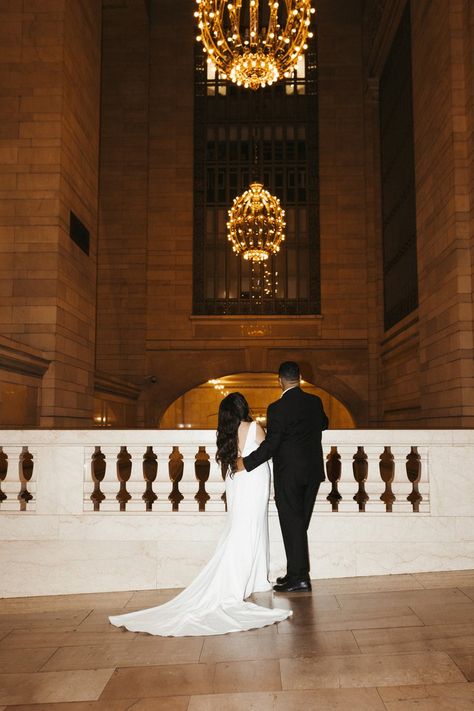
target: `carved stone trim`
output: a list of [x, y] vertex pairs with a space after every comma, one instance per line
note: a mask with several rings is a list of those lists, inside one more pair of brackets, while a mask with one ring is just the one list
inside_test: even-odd
[[136, 400], [140, 396], [141, 392], [140, 388], [132, 384], [113, 377], [107, 374], [101, 373], [95, 373], [95, 391], [129, 399]]
[[31, 348], [5, 338], [0, 338], [0, 369], [31, 376], [42, 377], [49, 367], [51, 361], [39, 355]]
[[238, 339], [265, 339], [292, 340], [296, 338], [309, 339], [321, 338], [323, 317], [319, 315], [286, 317], [282, 316], [263, 316], [259, 315], [245, 316], [237, 316], [192, 316], [193, 336], [197, 338]]

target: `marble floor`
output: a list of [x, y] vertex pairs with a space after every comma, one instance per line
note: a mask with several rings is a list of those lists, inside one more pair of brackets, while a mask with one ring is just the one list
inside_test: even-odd
[[[0, 711], [127, 711], [294, 711], [302, 709], [324, 711], [437, 711], [474, 710], [474, 570], [468, 571], [325, 580], [314, 581], [312, 594], [278, 595], [278, 606], [289, 605], [295, 611], [292, 619], [261, 630], [209, 638], [161, 638], [125, 632], [108, 624], [107, 615], [159, 604], [177, 592], [166, 590], [5, 599], [0, 600]], [[272, 606], [271, 593], [254, 596], [257, 601]]]

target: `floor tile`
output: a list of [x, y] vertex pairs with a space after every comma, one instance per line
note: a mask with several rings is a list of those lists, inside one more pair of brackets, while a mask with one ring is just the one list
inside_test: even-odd
[[424, 588], [449, 587], [467, 587], [474, 586], [474, 570], [461, 570], [457, 571], [449, 571], [422, 573], [413, 574], [413, 576]]
[[325, 711], [385, 711], [385, 707], [378, 694], [376, 689], [334, 689], [328, 690], [323, 689], [319, 690], [284, 691], [271, 693], [243, 693], [194, 696], [190, 699], [188, 711], [302, 711], [302, 709]]
[[415, 604], [410, 607], [413, 611], [422, 621], [425, 625], [452, 624], [462, 623], [466, 624], [474, 622], [474, 603], [448, 605], [439, 604], [435, 605], [421, 605]]
[[35, 613], [62, 610], [76, 610], [118, 607], [123, 608], [133, 595], [134, 593], [130, 591], [124, 592], [102, 593], [90, 593], [74, 595], [41, 596], [37, 597], [9, 598], [4, 598], [0, 599], [0, 615], [7, 614], [12, 614], [16, 612], [31, 612]]
[[277, 660], [264, 660], [260, 661], [248, 661], [226, 662], [217, 663], [215, 673], [213, 688], [214, 693], [230, 693], [238, 691], [277, 691], [282, 689], [281, 683], [279, 663]]
[[161, 589], [155, 590], [137, 591], [132, 594], [126, 604], [125, 607], [131, 611], [152, 607], [163, 604], [173, 598], [181, 592], [182, 588], [171, 588], [169, 589]]
[[309, 616], [295, 612], [292, 617], [278, 624], [277, 628], [279, 634], [293, 633], [304, 628], [323, 631], [348, 630], [371, 628], [381, 628], [413, 626], [422, 626], [422, 622], [409, 606], [396, 608], [381, 610], [374, 612], [370, 610], [343, 610], [325, 611]]
[[328, 631], [323, 631], [316, 629], [307, 631], [304, 627], [303, 633], [296, 633], [292, 635], [278, 635], [277, 647], [279, 658], [287, 658], [304, 656], [325, 655], [335, 655], [360, 654], [359, 648], [351, 631], [344, 630]]
[[369, 687], [394, 685], [461, 682], [465, 678], [447, 654], [440, 652], [391, 655], [367, 655], [336, 657], [315, 657], [308, 659], [280, 659], [283, 689]]
[[86, 628], [101, 628], [106, 629], [112, 626], [108, 618], [110, 616], [123, 614], [123, 608], [115, 607], [111, 607], [107, 609], [94, 609], [88, 612], [90, 613], [81, 622], [78, 626], [82, 631]]
[[165, 697], [145, 699], [130, 699], [84, 702], [49, 704], [19, 705], [5, 707], [1, 707], [0, 710], [6, 709], [9, 711], [187, 711], [189, 702], [189, 696], [177, 696], [175, 697]]
[[302, 708], [337, 711], [382, 711], [384, 701], [388, 711], [474, 711], [473, 672], [474, 646], [474, 570], [440, 573], [313, 581], [313, 594], [287, 596], [261, 593], [251, 598], [262, 605], [294, 609], [292, 618], [276, 625], [237, 634], [199, 638], [162, 638], [120, 630], [109, 623], [107, 615], [161, 604], [175, 595], [179, 590], [153, 590], [0, 600], [0, 711], [126, 711], [188, 711], [238, 711], [256, 710], [291, 711]]
[[0, 628], [18, 629], [53, 628], [65, 628], [70, 629], [75, 627], [82, 623], [91, 613], [90, 609], [76, 610], [70, 611], [51, 611], [39, 613], [28, 613], [0, 614]]
[[280, 676], [278, 662], [274, 660], [264, 660], [262, 661], [228, 662], [217, 664], [190, 664], [148, 667], [122, 668], [117, 669], [103, 693], [101, 700], [110, 699], [165, 696], [182, 694], [189, 695], [231, 692], [238, 689], [242, 691], [271, 690], [281, 689]]
[[187, 711], [190, 697], [188, 696], [174, 696], [172, 697], [167, 697], [143, 699], [138, 700], [129, 711]]
[[200, 659], [201, 662], [213, 662], [231, 660], [266, 659], [277, 659], [283, 657], [310, 656], [318, 654], [359, 654], [359, 648], [352, 633], [348, 631], [322, 632], [317, 630], [307, 633], [304, 627], [301, 633], [286, 635], [275, 634], [253, 639], [247, 637], [242, 639], [238, 636], [230, 636], [210, 638], [205, 639]]
[[213, 693], [213, 683], [215, 672], [215, 664], [189, 664], [187, 665], [173, 665], [149, 667], [120, 668], [115, 671], [103, 692], [101, 700], [132, 698], [146, 698], [151, 697], [202, 694], [208, 694]]
[[272, 608], [277, 607], [294, 609], [301, 605], [309, 605], [314, 611], [331, 610], [336, 610], [341, 608], [335, 595], [309, 593], [307, 594], [296, 593], [287, 595], [270, 592], [253, 594], [249, 599], [259, 604]]
[[241, 633], [206, 637], [204, 641], [200, 658], [200, 663], [208, 663], [222, 661], [229, 661], [263, 659], [274, 659], [279, 657], [276, 651], [276, 643], [278, 636], [276, 630], [272, 625], [272, 634], [259, 634], [260, 630]]
[[179, 663], [184, 664], [198, 662], [203, 644], [202, 638], [169, 638], [146, 636], [142, 635], [140, 640], [125, 639], [120, 643], [113, 642], [109, 644], [60, 647], [43, 667], [43, 671], [55, 671], [79, 669], [89, 669], [140, 666], [153, 666]]
[[385, 629], [382, 634], [379, 630], [368, 629], [362, 630], [354, 630], [353, 634], [360, 648], [363, 653], [376, 653], [384, 654], [422, 650], [446, 651], [453, 650], [460, 652], [474, 650], [474, 622], [464, 625], [460, 624], [452, 625], [437, 625], [409, 628]]
[[337, 599], [340, 605], [343, 610], [361, 609], [382, 610], [387, 607], [409, 606], [409, 607], [440, 604], [445, 605], [468, 604], [472, 604], [472, 600], [460, 590], [454, 588], [449, 589], [428, 589], [409, 591], [402, 591], [352, 594], [337, 595]]
[[465, 711], [474, 709], [474, 684], [464, 683], [451, 684], [420, 685], [397, 687], [382, 687], [378, 688], [379, 695], [385, 704], [387, 711]]
[[12, 705], [17, 704], [30, 704], [97, 700], [113, 673], [113, 669], [102, 669], [104, 670], [61, 672], [44, 672], [33, 674], [5, 674], [1, 676], [0, 695], [0, 704]]
[[43, 629], [23, 630], [15, 630], [10, 632], [8, 636], [0, 640], [0, 650], [9, 649], [23, 649], [31, 647], [37, 648], [42, 647], [56, 647], [107, 644], [117, 643], [122, 645], [124, 640], [131, 641], [145, 636], [138, 633], [132, 633], [109, 625], [108, 629], [98, 631], [86, 629], [82, 631], [77, 630], [61, 631]]
[[23, 704], [6, 707], [10, 711], [128, 711], [132, 702], [129, 698], [128, 700], [102, 702], [98, 701], [92, 701], [65, 703], [57, 703]]
[[[331, 594], [339, 594], [365, 592], [408, 590], [420, 589], [424, 587], [413, 575], [407, 574], [402, 574], [398, 575], [372, 576], [326, 579], [317, 579], [312, 581], [313, 592], [317, 595], [322, 593]], [[446, 587], [450, 587], [447, 583]]]
[[13, 674], [18, 673], [29, 673], [37, 671], [42, 667], [55, 652], [55, 648], [43, 647], [45, 648], [32, 648], [16, 650], [10, 649], [0, 649], [0, 675], [9, 673]]
[[449, 652], [450, 656], [457, 665], [464, 675], [469, 682], [474, 682], [474, 654], [470, 654], [466, 655], [455, 652]]

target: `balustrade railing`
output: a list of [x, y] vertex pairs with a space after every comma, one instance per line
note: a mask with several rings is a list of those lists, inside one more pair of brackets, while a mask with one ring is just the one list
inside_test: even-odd
[[[215, 434], [208, 431], [114, 431], [92, 430], [71, 432], [33, 430], [20, 432], [3, 432], [3, 443], [0, 447], [0, 511], [34, 512], [36, 508], [36, 487], [40, 477], [48, 478], [50, 495], [55, 476], [61, 483], [62, 501], [69, 494], [77, 501], [79, 480], [81, 487], [82, 512], [202, 512], [223, 511], [225, 507], [224, 474], [215, 461]], [[356, 513], [429, 512], [429, 453], [437, 448], [431, 431], [412, 431], [352, 430], [324, 432], [324, 452], [327, 480], [321, 487], [315, 509], [319, 513], [352, 512]], [[275, 510], [272, 499], [269, 510]]]
[[[224, 527], [225, 491], [223, 472], [215, 460], [215, 432], [200, 430], [11, 430], [0, 432], [0, 596], [41, 595], [185, 586], [207, 561]], [[309, 533], [312, 570], [317, 578], [471, 568], [474, 554], [474, 430], [330, 430], [322, 434], [327, 479], [320, 488]], [[279, 575], [285, 566], [284, 548], [274, 502], [271, 496], [269, 527], [272, 574]]]

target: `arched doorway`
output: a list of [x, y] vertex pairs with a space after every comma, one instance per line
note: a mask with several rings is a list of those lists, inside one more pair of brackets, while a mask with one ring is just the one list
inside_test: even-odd
[[[159, 425], [160, 429], [188, 428], [193, 429], [215, 429], [217, 421], [217, 414], [220, 402], [228, 393], [238, 391], [244, 395], [249, 403], [253, 416], [265, 425], [265, 418], [267, 406], [280, 397], [281, 392], [275, 373], [239, 373], [211, 380], [186, 392], [173, 402], [164, 413]], [[355, 428], [355, 422], [348, 408], [340, 401], [327, 392], [305, 381], [301, 381], [303, 389], [320, 397], [330, 421], [330, 428], [342, 429]]]

